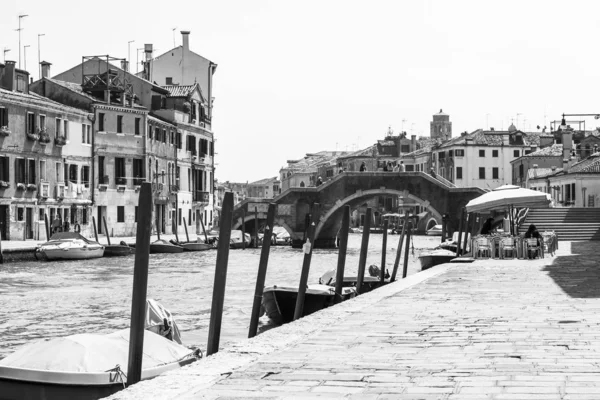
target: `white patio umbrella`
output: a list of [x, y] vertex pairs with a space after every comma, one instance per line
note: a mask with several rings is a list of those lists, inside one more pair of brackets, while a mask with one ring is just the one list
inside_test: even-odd
[[466, 206], [467, 213], [506, 209], [511, 206], [518, 207], [540, 207], [549, 207], [551, 200], [550, 194], [542, 192], [511, 185], [503, 185], [472, 200]]

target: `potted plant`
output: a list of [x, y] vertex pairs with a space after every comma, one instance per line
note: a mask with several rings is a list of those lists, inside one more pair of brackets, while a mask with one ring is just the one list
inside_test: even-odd
[[66, 137], [64, 136], [59, 136], [55, 138], [55, 145], [58, 146], [64, 146], [66, 143]]
[[11, 133], [8, 127], [9, 126], [0, 126], [0, 135], [3, 136], [7, 136]]
[[28, 139], [35, 141], [39, 140], [39, 135], [37, 133], [33, 133], [27, 132], [26, 134]]
[[21, 183], [18, 183], [16, 187], [17, 190], [25, 190], [26, 188], [25, 184]]
[[47, 132], [46, 128], [42, 129], [41, 128], [38, 132], [39, 136], [39, 140], [40, 144], [44, 145], [51, 142], [51, 140], [50, 136]]
[[27, 186], [27, 190], [30, 191], [36, 191], [37, 189], [37, 185], [33, 184], [28, 184]]
[[8, 187], [10, 187], [10, 183], [6, 181], [0, 180], [0, 189], [10, 188]]

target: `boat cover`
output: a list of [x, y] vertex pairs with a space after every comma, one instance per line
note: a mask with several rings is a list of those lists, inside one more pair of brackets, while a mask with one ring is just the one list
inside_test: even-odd
[[152, 299], [147, 299], [146, 304], [146, 308], [145, 329], [149, 330], [162, 336], [164, 336], [164, 319], [166, 318], [172, 330], [172, 340], [180, 344], [182, 344], [180, 332], [178, 327], [173, 318], [172, 314], [158, 302]]
[[57, 232], [51, 236], [50, 240], [54, 241], [55, 240], [81, 240], [87, 243], [98, 243], [88, 239], [76, 232]]
[[[128, 362], [130, 332], [128, 328], [107, 335], [97, 334], [79, 334], [47, 340], [43, 340], [24, 346], [0, 361], [0, 367], [25, 368], [35, 370], [63, 372], [104, 372], [120, 366], [120, 370], [127, 370]], [[192, 350], [147, 330], [144, 330], [144, 348], [142, 366], [144, 370], [151, 368], [176, 362], [185, 358], [192, 353]]]
[[[230, 238], [231, 242], [237, 243], [241, 243], [242, 241], [242, 231], [240, 230], [233, 230], [232, 229]], [[244, 233], [245, 241], [246, 243], [250, 243], [252, 239], [249, 233]]]

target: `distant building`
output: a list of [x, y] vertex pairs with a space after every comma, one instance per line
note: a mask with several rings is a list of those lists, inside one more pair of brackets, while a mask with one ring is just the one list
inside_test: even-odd
[[281, 193], [280, 182], [277, 177], [273, 177], [264, 179], [254, 182], [248, 184], [247, 187], [248, 197], [255, 198], [273, 198]]
[[[562, 168], [563, 162], [563, 144], [554, 144], [521, 156], [510, 161], [512, 174], [512, 184], [523, 187], [529, 187], [528, 180], [532, 178], [539, 178], [538, 173], [552, 171], [552, 167], [557, 168]], [[536, 169], [537, 171], [532, 171]]]
[[430, 137], [436, 139], [441, 139], [443, 142], [452, 138], [452, 124], [450, 121], [450, 116], [442, 111], [441, 108], [439, 113], [433, 115], [433, 119], [430, 125]]

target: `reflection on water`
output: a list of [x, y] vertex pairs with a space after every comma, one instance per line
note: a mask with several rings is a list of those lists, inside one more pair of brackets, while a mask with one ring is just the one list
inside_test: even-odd
[[[82, 333], [107, 333], [128, 327], [130, 315], [134, 257], [104, 258], [83, 261], [25, 262], [0, 265], [0, 297], [3, 307], [0, 313], [0, 358], [4, 357], [23, 344], [33, 340]], [[160, 302], [174, 314], [186, 344], [206, 348], [216, 257], [216, 251], [150, 255], [148, 296]], [[241, 339], [247, 336], [260, 253], [260, 248], [230, 251], [221, 340], [221, 347], [226, 346], [228, 341]], [[298, 285], [303, 257], [301, 250], [288, 247], [271, 247], [266, 285], [280, 284]], [[337, 266], [338, 249], [316, 249], [313, 254], [309, 282], [316, 284], [320, 275]], [[353, 274], [357, 271], [361, 235], [351, 233], [346, 261], [346, 274]], [[416, 236], [414, 240], [415, 256], [409, 257], [409, 274], [419, 271], [417, 255], [420, 249], [434, 247], [439, 241], [439, 237]], [[380, 265], [382, 235], [371, 235], [367, 263]], [[385, 263], [391, 274], [399, 235], [389, 235]], [[259, 331], [271, 328], [268, 318], [262, 316]]]

